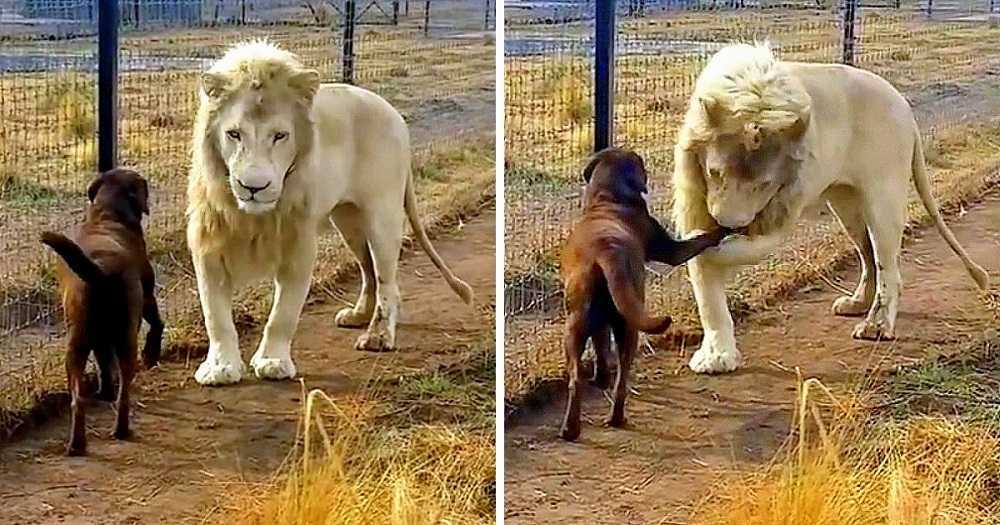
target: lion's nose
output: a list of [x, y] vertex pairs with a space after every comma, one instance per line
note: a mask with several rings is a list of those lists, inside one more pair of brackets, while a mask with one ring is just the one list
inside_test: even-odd
[[271, 182], [272, 181], [268, 181], [266, 185], [260, 186], [252, 186], [245, 184], [241, 181], [237, 180], [241, 187], [250, 192], [251, 196], [258, 192], [263, 190], [270, 186]]

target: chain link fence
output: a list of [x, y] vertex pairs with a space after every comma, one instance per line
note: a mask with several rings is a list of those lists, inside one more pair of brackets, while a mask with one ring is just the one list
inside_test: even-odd
[[[196, 289], [183, 236], [186, 181], [199, 73], [235, 43], [257, 38], [268, 39], [298, 54], [306, 65], [319, 70], [324, 81], [341, 81], [346, 62], [353, 66], [353, 82], [383, 95], [402, 112], [411, 126], [419, 191], [424, 190], [423, 211], [433, 215], [428, 194], [439, 183], [463, 184], [433, 170], [460, 170], [468, 154], [492, 158], [495, 106], [494, 39], [484, 0], [385, 1], [357, 0], [350, 61], [344, 57], [347, 0], [122, 0], [119, 69], [119, 164], [135, 168], [150, 180], [152, 197], [147, 239], [157, 272], [160, 299], [168, 325], [168, 342], [183, 339], [182, 326], [201, 333]], [[69, 231], [81, 218], [86, 203], [85, 188], [96, 172], [97, 152], [96, 102], [97, 72], [96, 4], [94, 0], [1, 0], [0, 5], [0, 331], [0, 430], [18, 422], [9, 420], [50, 390], [63, 390], [60, 314], [51, 257], [37, 240], [42, 230]], [[338, 272], [350, 258], [336, 237], [325, 238], [318, 272]]]
[[[614, 144], [635, 149], [645, 158], [651, 177], [654, 214], [669, 224], [673, 144], [697, 75], [713, 52], [734, 41], [769, 41], [782, 59], [813, 62], [842, 62], [846, 52], [855, 65], [884, 76], [909, 98], [924, 135], [939, 200], [957, 203], [996, 176], [1000, 159], [1000, 30], [998, 7], [987, 0], [856, 4], [852, 28], [843, 6], [813, 1], [777, 2], [733, 0], [619, 0], [617, 7], [614, 77]], [[593, 2], [527, 0], [505, 3], [505, 284], [506, 382], [509, 400], [528, 394], [541, 381], [562, 377], [561, 325], [562, 301], [557, 265], [561, 244], [579, 210], [582, 186], [579, 173], [594, 146], [594, 100], [595, 12]], [[780, 253], [740, 273], [728, 294], [735, 313], [765, 305], [768, 300], [811, 279], [822, 277], [849, 252], [850, 245], [824, 208], [815, 210]], [[652, 268], [647, 299], [653, 309], [673, 314], [682, 354], [696, 340], [699, 323], [684, 269]], [[910, 216], [918, 216], [922, 209], [913, 206]]]

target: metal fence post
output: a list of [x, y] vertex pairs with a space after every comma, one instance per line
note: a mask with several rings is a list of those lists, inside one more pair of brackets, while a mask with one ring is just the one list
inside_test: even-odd
[[490, 7], [490, 0], [485, 0], [485, 4], [484, 27], [484, 31], [489, 29], [490, 15], [491, 8]]
[[345, 19], [343, 37], [342, 64], [342, 82], [349, 84], [353, 84], [354, 80], [354, 50], [355, 14], [355, 0], [346, 0], [345, 5]]
[[927, 0], [927, 5], [926, 14], [928, 18], [932, 17], [933, 11], [933, 0]]
[[399, 9], [399, 0], [393, 0], [393, 4], [392, 25], [398, 25]]
[[594, 101], [594, 152], [600, 151], [608, 147], [613, 143], [614, 95], [615, 21], [616, 8], [614, 0], [596, 0], [596, 7]]
[[404, 9], [404, 16], [408, 17], [409, 15], [409, 8], [410, 2], [409, 0], [405, 0]]
[[855, 32], [858, 0], [844, 0], [844, 8], [842, 14], [843, 33], [842, 44], [842, 63], [853, 66], [855, 62], [855, 42], [856, 44]]
[[117, 88], [118, 84], [118, 62], [119, 46], [118, 37], [120, 13], [118, 0], [100, 0], [98, 6], [98, 166], [98, 170], [103, 172], [114, 168], [117, 164], [118, 110]]
[[425, 0], [424, 17], [424, 36], [428, 36], [429, 32], [430, 14], [430, 7], [431, 3], [430, 0]]

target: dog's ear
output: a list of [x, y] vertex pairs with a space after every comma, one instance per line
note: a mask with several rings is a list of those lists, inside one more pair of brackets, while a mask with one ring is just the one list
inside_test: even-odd
[[594, 171], [600, 162], [604, 160], [600, 153], [596, 153], [591, 159], [588, 164], [585, 168], [583, 172], [583, 178], [585, 183], [588, 185], [592, 177]]
[[90, 184], [87, 191], [88, 197], [90, 202], [93, 203], [96, 197], [99, 190], [104, 182], [104, 178], [102, 175], [98, 175]]

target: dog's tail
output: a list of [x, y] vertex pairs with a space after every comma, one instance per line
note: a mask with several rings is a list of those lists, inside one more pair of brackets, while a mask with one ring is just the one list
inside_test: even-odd
[[641, 279], [643, 275], [631, 275], [625, 270], [622, 261], [617, 261], [610, 258], [601, 258], [598, 262], [607, 282], [608, 288], [615, 306], [626, 322], [643, 332], [651, 334], [658, 334], [666, 331], [673, 320], [668, 316], [651, 317], [646, 313], [644, 303], [636, 294], [637, 284], [641, 287], [643, 283], [636, 283], [636, 279]]
[[86, 255], [76, 243], [63, 235], [51, 232], [44, 232], [41, 236], [41, 242], [51, 247], [84, 282], [93, 283], [103, 279], [104, 273], [98, 265]]
[[407, 178], [404, 203], [405, 212], [419, 244], [429, 257], [454, 292], [467, 304], [473, 304], [474, 294], [472, 289], [467, 283], [456, 276], [438, 254], [421, 223], [418, 212], [413, 180], [411, 172]]

